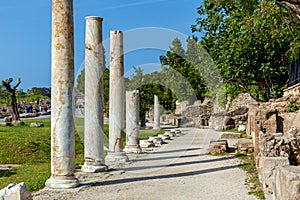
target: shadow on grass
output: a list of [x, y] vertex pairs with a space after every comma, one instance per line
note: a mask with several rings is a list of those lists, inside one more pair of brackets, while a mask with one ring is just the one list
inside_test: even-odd
[[152, 176], [142, 177], [132, 178], [128, 178], [116, 180], [110, 180], [93, 184], [93, 186], [98, 186], [111, 185], [128, 183], [140, 181], [145, 181], [161, 179], [166, 179], [175, 178], [186, 177], [204, 174], [210, 173], [227, 170], [233, 169], [238, 167], [238, 165], [231, 165], [233, 166], [229, 166], [214, 168], [201, 170], [195, 171], [187, 172], [172, 174], [162, 175]]
[[11, 175], [15, 175], [16, 173], [16, 172], [9, 170], [0, 170], [0, 178], [3, 177], [10, 177]]

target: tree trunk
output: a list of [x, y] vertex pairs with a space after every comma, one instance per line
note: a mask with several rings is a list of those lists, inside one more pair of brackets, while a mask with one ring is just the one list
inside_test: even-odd
[[17, 101], [15, 91], [14, 89], [11, 95], [11, 97], [12, 103], [11, 101], [12, 110], [12, 114], [11, 112], [12, 117], [12, 121], [17, 122], [15, 121], [20, 121], [20, 119], [18, 109]]

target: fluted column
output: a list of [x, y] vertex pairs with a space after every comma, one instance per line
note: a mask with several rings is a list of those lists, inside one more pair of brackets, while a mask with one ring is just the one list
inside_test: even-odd
[[103, 113], [104, 100], [103, 87], [103, 75], [105, 67], [104, 64], [104, 55], [102, 43], [102, 23], [103, 19], [99, 17], [90, 16], [86, 18], [86, 30], [85, 53], [85, 112], [84, 135], [84, 147], [85, 161], [82, 167], [82, 172], [96, 172], [107, 171], [107, 167], [104, 161], [104, 137], [103, 126], [104, 122]]
[[122, 32], [118, 30], [110, 31], [110, 84], [109, 107], [109, 150], [106, 159], [106, 163], [120, 163], [127, 162], [128, 158], [126, 154], [122, 150], [123, 146], [124, 128], [124, 68], [123, 36]]
[[133, 91], [127, 91], [126, 94], [126, 145], [124, 151], [127, 153], [141, 153], [142, 151], [139, 144], [140, 138], [139, 117], [139, 93], [138, 89]]
[[156, 130], [160, 130], [160, 106], [159, 102], [158, 97], [157, 95], [154, 95], [154, 122], [153, 129]]
[[74, 113], [73, 100], [74, 78], [74, 45], [73, 22], [73, 0], [52, 0], [52, 65], [51, 106], [51, 177], [46, 181], [46, 187], [56, 188], [70, 188], [78, 186], [79, 182], [74, 175], [75, 169], [75, 147], [74, 126], [73, 111]]

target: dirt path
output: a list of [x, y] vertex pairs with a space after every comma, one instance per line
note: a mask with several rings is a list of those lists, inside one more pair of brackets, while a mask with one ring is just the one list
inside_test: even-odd
[[[70, 190], [53, 190], [45, 189], [33, 195], [35, 199], [78, 199], [83, 200], [88, 199], [123, 200], [143, 199], [148, 200], [167, 199], [220, 200], [234, 199], [235, 200], [253, 200], [257, 198], [247, 195], [247, 189], [244, 184], [246, 176], [244, 172], [237, 167], [239, 161], [231, 156], [225, 157], [218, 157], [206, 155], [210, 139], [217, 139], [220, 133], [210, 130], [202, 129], [183, 129], [184, 135], [179, 137], [151, 153], [138, 156], [131, 155], [132, 164], [124, 165], [119, 171], [115, 171], [113, 175], [101, 173], [92, 176], [88, 176], [82, 173], [77, 174], [81, 177], [82, 183], [94, 185], [90, 187], [83, 187]], [[126, 171], [122, 173], [121, 169]]]

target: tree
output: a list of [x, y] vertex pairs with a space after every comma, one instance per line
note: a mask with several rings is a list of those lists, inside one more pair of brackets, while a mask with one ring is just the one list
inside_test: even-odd
[[18, 109], [16, 94], [16, 90], [19, 85], [20, 85], [21, 81], [21, 80], [19, 77], [17, 83], [12, 88], [10, 84], [11, 84], [13, 80], [14, 79], [10, 78], [6, 80], [7, 81], [2, 80], [2, 85], [7, 89], [5, 90], [11, 93], [11, 109], [12, 121], [15, 123], [19, 121], [20, 121], [20, 119]]
[[165, 86], [162, 80], [163, 73], [159, 72], [154, 72], [150, 74], [143, 74], [143, 70], [139, 67], [133, 67], [134, 72], [130, 78], [125, 80], [126, 84], [126, 88], [127, 91], [135, 90], [139, 90], [140, 96], [140, 104], [139, 113], [141, 121], [141, 126], [146, 126], [146, 114], [150, 111], [153, 106], [154, 102], [154, 95], [158, 95], [160, 101], [160, 105], [162, 105], [166, 110], [171, 111], [175, 110], [175, 105], [176, 99], [171, 90]]
[[192, 25], [192, 30], [202, 32], [203, 36], [200, 43], [209, 53], [215, 62], [226, 85], [227, 91], [230, 96], [236, 96], [236, 91], [247, 92], [254, 98], [259, 101], [267, 101], [271, 98], [281, 97], [283, 89], [287, 87], [288, 73], [288, 65], [295, 57], [299, 51], [299, 46], [300, 33], [299, 35], [300, 22], [285, 8], [276, 6], [273, 1], [261, 1], [251, 0], [231, 1], [219, 0], [221, 1], [206, 0], [198, 9], [198, 13], [202, 16], [207, 16], [196, 19], [196, 25]]
[[[201, 72], [198, 66], [200, 62], [200, 58], [198, 52], [197, 43], [195, 39], [187, 38], [187, 51], [185, 52], [181, 42], [177, 37], [172, 41], [172, 45], [169, 51], [167, 51], [165, 56], [160, 56], [160, 61], [162, 65], [162, 71], [168, 79], [167, 85], [169, 85], [173, 87], [177, 94], [177, 98], [182, 101], [187, 99], [188, 96], [189, 101], [192, 102], [196, 100], [202, 100], [205, 98], [207, 91], [206, 85], [202, 77]], [[192, 98], [193, 95], [195, 95], [196, 99]]]

